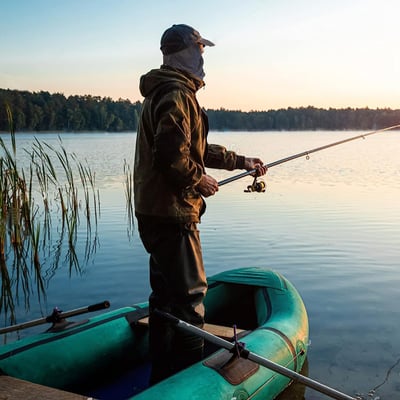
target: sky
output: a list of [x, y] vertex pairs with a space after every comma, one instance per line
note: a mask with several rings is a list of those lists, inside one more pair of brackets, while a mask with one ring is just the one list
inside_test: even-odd
[[175, 0], [0, 0], [0, 88], [61, 93], [65, 95], [87, 95], [143, 101], [138, 86], [140, 76], [162, 64], [162, 57], [159, 47], [161, 34], [174, 23], [183, 23], [193, 26], [204, 37], [214, 42], [217, 46], [207, 48], [204, 54], [206, 86], [198, 92], [199, 103], [206, 108], [250, 111], [312, 106], [322, 108], [400, 108], [400, 31], [399, 27], [400, 1], [395, 0]]

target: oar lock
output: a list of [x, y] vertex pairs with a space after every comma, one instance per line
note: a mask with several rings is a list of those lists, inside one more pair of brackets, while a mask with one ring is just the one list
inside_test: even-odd
[[258, 179], [258, 177], [255, 177], [252, 184], [247, 186], [247, 187], [248, 188], [243, 191], [249, 193], [253, 192], [257, 192], [262, 193], [260, 192], [265, 192], [266, 188], [266, 183], [262, 180]]

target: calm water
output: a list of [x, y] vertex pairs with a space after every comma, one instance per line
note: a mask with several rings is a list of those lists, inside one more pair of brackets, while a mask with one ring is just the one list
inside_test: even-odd
[[[252, 182], [251, 178], [245, 178], [221, 187], [217, 195], [207, 201], [207, 212], [200, 226], [205, 264], [209, 275], [228, 269], [245, 266], [268, 266], [280, 272], [294, 284], [302, 296], [309, 314], [310, 338], [308, 376], [351, 395], [359, 392], [367, 398], [368, 391], [379, 386], [372, 399], [400, 399], [400, 290], [400, 228], [400, 132], [385, 132], [312, 154], [309, 160], [302, 158], [271, 168], [266, 177], [267, 189], [266, 193], [244, 193], [244, 189]], [[65, 311], [108, 299], [115, 308], [147, 299], [149, 288], [147, 277], [147, 258], [136, 232], [128, 236], [123, 167], [124, 160], [133, 161], [135, 134], [62, 134], [64, 147], [89, 163], [96, 173], [97, 185], [100, 190], [101, 210], [95, 252], [81, 272], [70, 272], [67, 266], [61, 265], [55, 273], [48, 271], [47, 301], [39, 307], [33, 294], [30, 299], [31, 307], [27, 314], [22, 307], [18, 309], [18, 323], [49, 314], [55, 305]], [[261, 156], [266, 163], [356, 135], [361, 132], [270, 132], [264, 133], [210, 133], [210, 141], [226, 145], [242, 154]], [[29, 147], [33, 136], [22, 135], [18, 137], [18, 147]], [[304, 399], [314, 400], [327, 398], [308, 388]], [[236, 174], [228, 171], [208, 171], [219, 180]], [[50, 134], [36, 136], [48, 143], [57, 143], [57, 135]], [[291, 393], [286, 399], [303, 398]]]

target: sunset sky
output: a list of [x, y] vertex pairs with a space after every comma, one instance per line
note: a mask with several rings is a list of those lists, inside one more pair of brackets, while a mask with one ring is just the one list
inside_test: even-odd
[[179, 0], [172, 1], [114, 0], [2, 0], [0, 6], [1, 26], [0, 35], [0, 88], [82, 95], [87, 94], [142, 101], [138, 88], [139, 77], [150, 69], [159, 67], [162, 60], [159, 43], [162, 32], [174, 23], [185, 23], [193, 26], [206, 38], [212, 40], [216, 46], [205, 51], [206, 88], [199, 91], [198, 98], [204, 107], [247, 111], [307, 106], [343, 108], [347, 107], [400, 108], [400, 33], [399, 28], [400, 2], [396, 0], [205, 0], [201, 1]]

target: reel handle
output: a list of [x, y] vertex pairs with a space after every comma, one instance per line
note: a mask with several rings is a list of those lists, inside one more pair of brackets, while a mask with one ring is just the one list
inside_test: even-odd
[[262, 180], [258, 180], [256, 176], [253, 181], [252, 185], [247, 186], [247, 187], [248, 188], [243, 191], [247, 193], [255, 192], [262, 193], [266, 191], [266, 183]]

